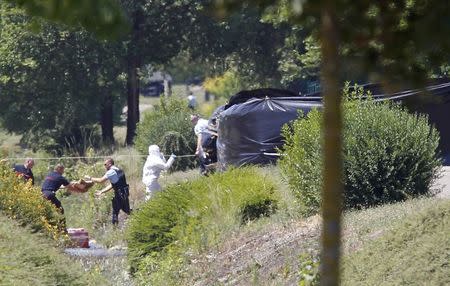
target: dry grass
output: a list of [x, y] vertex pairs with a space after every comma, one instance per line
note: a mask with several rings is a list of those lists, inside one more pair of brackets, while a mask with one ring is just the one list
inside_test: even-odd
[[9, 157], [14, 155], [15, 154], [22, 152], [22, 149], [19, 143], [21, 138], [21, 136], [19, 135], [7, 133], [7, 132], [1, 129], [0, 130], [0, 157]]

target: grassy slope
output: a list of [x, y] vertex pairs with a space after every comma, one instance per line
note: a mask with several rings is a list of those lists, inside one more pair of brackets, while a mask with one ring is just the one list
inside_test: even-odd
[[51, 240], [38, 234], [31, 234], [28, 229], [20, 227], [13, 221], [0, 214], [0, 285], [12, 285], [16, 286], [27, 285], [104, 285], [108, 284], [99, 274], [94, 272], [88, 273], [77, 263], [64, 256]]
[[362, 249], [346, 257], [344, 261], [343, 285], [450, 285], [450, 200], [443, 200], [408, 218], [388, 233]]
[[[390, 275], [394, 278], [398, 276], [405, 281], [413, 280], [419, 285], [444, 285], [439, 283], [428, 284], [429, 278], [427, 271], [434, 271], [435, 282], [449, 271], [442, 259], [449, 261], [449, 240], [444, 231], [449, 229], [448, 213], [450, 209], [448, 202], [432, 198], [422, 198], [400, 203], [345, 213], [343, 243], [347, 261], [355, 261], [346, 269], [344, 285], [400, 285], [402, 280], [386, 280]], [[315, 254], [319, 253], [320, 222], [316, 219], [285, 221], [274, 217], [248, 226], [225, 241], [216, 248], [196, 258], [188, 268], [189, 277], [185, 284], [208, 285], [297, 285], [301, 253], [310, 253]], [[446, 217], [442, 212], [431, 212], [437, 205], [441, 211], [446, 210], [447, 214], [446, 222], [431, 224], [430, 222], [438, 221], [436, 217]], [[403, 277], [396, 272], [390, 273], [388, 265], [394, 265], [398, 263], [405, 267], [396, 271], [403, 271]], [[389, 255], [387, 251], [377, 251], [380, 244], [379, 240], [386, 241], [383, 245], [387, 245], [391, 254], [401, 253], [397, 259], [395, 255]], [[409, 227], [416, 231], [413, 237], [404, 225], [404, 221], [409, 221]], [[394, 239], [401, 234], [404, 234], [399, 242]], [[357, 250], [361, 250], [359, 256], [352, 256]], [[415, 217], [416, 212], [421, 212], [423, 216]], [[427, 224], [427, 228], [421, 227], [422, 223]], [[405, 263], [411, 259], [411, 264]], [[370, 276], [370, 281], [365, 279]]]

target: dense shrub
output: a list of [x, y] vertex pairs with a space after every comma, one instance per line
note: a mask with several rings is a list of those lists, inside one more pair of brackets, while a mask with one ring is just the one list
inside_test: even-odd
[[12, 172], [11, 168], [4, 163], [0, 163], [0, 211], [4, 214], [11, 218], [18, 220], [21, 224], [29, 226], [34, 231], [41, 231], [46, 233], [56, 239], [61, 237], [63, 226], [62, 222], [63, 217], [51, 203], [43, 198], [40, 189], [32, 186], [30, 182], [26, 183]]
[[138, 270], [145, 277], [158, 271], [158, 268], [166, 262], [180, 261], [177, 255], [191, 251], [199, 251], [218, 242], [220, 238], [249, 220], [254, 219], [271, 214], [275, 210], [277, 199], [274, 193], [274, 185], [267, 178], [262, 176], [253, 168], [231, 169], [224, 173], [216, 174], [193, 181], [171, 186], [153, 198], [131, 217], [128, 233], [128, 245], [130, 262], [134, 271]]
[[[185, 102], [180, 99], [172, 98], [169, 99], [161, 98], [160, 104], [155, 106], [154, 110], [144, 113], [144, 117], [137, 127], [137, 135], [135, 141], [136, 148], [141, 154], [148, 155], [148, 146], [154, 144], [158, 145], [163, 153], [169, 155], [173, 153], [177, 155], [182, 155], [193, 154], [196, 147], [196, 142], [195, 135], [193, 131], [193, 127], [189, 119], [190, 111]], [[179, 157], [175, 162], [172, 170], [185, 170], [194, 167], [195, 163], [194, 158], [184, 157]]]
[[[345, 207], [354, 207], [367, 206], [396, 201], [428, 193], [431, 182], [436, 176], [441, 163], [437, 153], [439, 135], [436, 130], [428, 125], [426, 116], [410, 114], [397, 104], [376, 102], [369, 98], [367, 99], [353, 99], [344, 101], [344, 128], [343, 132], [344, 140], [343, 153], [344, 163]], [[284, 174], [292, 188], [296, 193], [305, 213], [312, 213], [317, 211], [320, 205], [320, 193], [322, 181], [321, 175], [322, 163], [320, 126], [322, 121], [321, 111], [315, 110], [308, 114], [306, 118], [297, 120], [290, 127], [286, 126], [283, 131], [286, 141], [283, 152], [288, 154], [279, 161]], [[362, 95], [362, 91], [357, 89], [357, 96]], [[348, 88], [345, 93], [347, 99], [349, 93]]]

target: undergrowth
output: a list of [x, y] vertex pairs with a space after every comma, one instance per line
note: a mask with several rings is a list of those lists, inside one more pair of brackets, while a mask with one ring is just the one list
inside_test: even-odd
[[278, 199], [274, 192], [275, 185], [266, 177], [261, 176], [255, 168], [232, 169], [233, 170], [177, 185], [170, 186], [142, 207], [131, 219], [128, 236], [129, 257], [132, 268], [142, 284], [150, 283], [154, 285], [167, 285], [181, 280], [184, 272], [179, 268], [191, 254], [198, 253], [220, 242], [229, 234], [238, 229], [250, 220], [269, 215], [275, 211]]
[[[369, 97], [364, 99], [360, 98], [365, 95], [362, 89], [356, 88], [354, 92], [350, 92], [348, 86], [344, 93], [345, 100], [343, 104], [343, 176], [344, 192], [343, 199], [345, 208], [359, 208], [401, 201], [429, 193], [432, 180], [436, 178], [441, 165], [438, 148], [439, 140], [439, 134], [435, 128], [429, 125], [425, 115], [411, 114], [395, 103], [376, 102]], [[283, 134], [287, 140], [283, 151], [286, 155], [279, 160], [279, 165], [292, 190], [296, 195], [303, 214], [310, 215], [318, 212], [321, 205], [323, 142], [321, 134], [323, 119], [323, 113], [318, 110], [313, 110], [304, 117], [297, 120], [291, 124], [283, 127]]]

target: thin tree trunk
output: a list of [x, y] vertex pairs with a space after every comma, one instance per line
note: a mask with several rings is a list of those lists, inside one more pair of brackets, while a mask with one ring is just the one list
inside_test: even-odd
[[133, 56], [130, 56], [127, 63], [128, 67], [127, 74], [128, 72], [127, 85], [127, 120], [127, 124], [126, 145], [133, 145], [133, 141], [136, 134], [136, 127], [139, 120], [139, 83], [138, 72], [137, 72], [139, 65], [137, 57]]
[[138, 70], [141, 66], [141, 62], [139, 52], [139, 44], [142, 38], [142, 31], [141, 27], [143, 20], [143, 15], [138, 9], [133, 15], [134, 21], [132, 31], [132, 38], [128, 46], [127, 67], [127, 104], [128, 108], [127, 113], [127, 126], [126, 145], [133, 145], [134, 138], [136, 134], [136, 127], [139, 120], [139, 79]]
[[102, 138], [104, 143], [109, 144], [114, 143], [113, 124], [113, 102], [112, 95], [108, 94], [106, 94], [103, 98], [103, 100], [101, 112], [101, 122]]
[[342, 128], [341, 95], [339, 90], [340, 84], [338, 54], [339, 41], [338, 36], [337, 21], [333, 1], [327, 1], [322, 12], [321, 33], [321, 49], [323, 62], [322, 75], [324, 106], [323, 136], [324, 144], [324, 168], [323, 172], [322, 209], [323, 224], [322, 229], [321, 278], [321, 285], [338, 285], [340, 281], [339, 272], [341, 228], [341, 211], [343, 188], [342, 179]]

